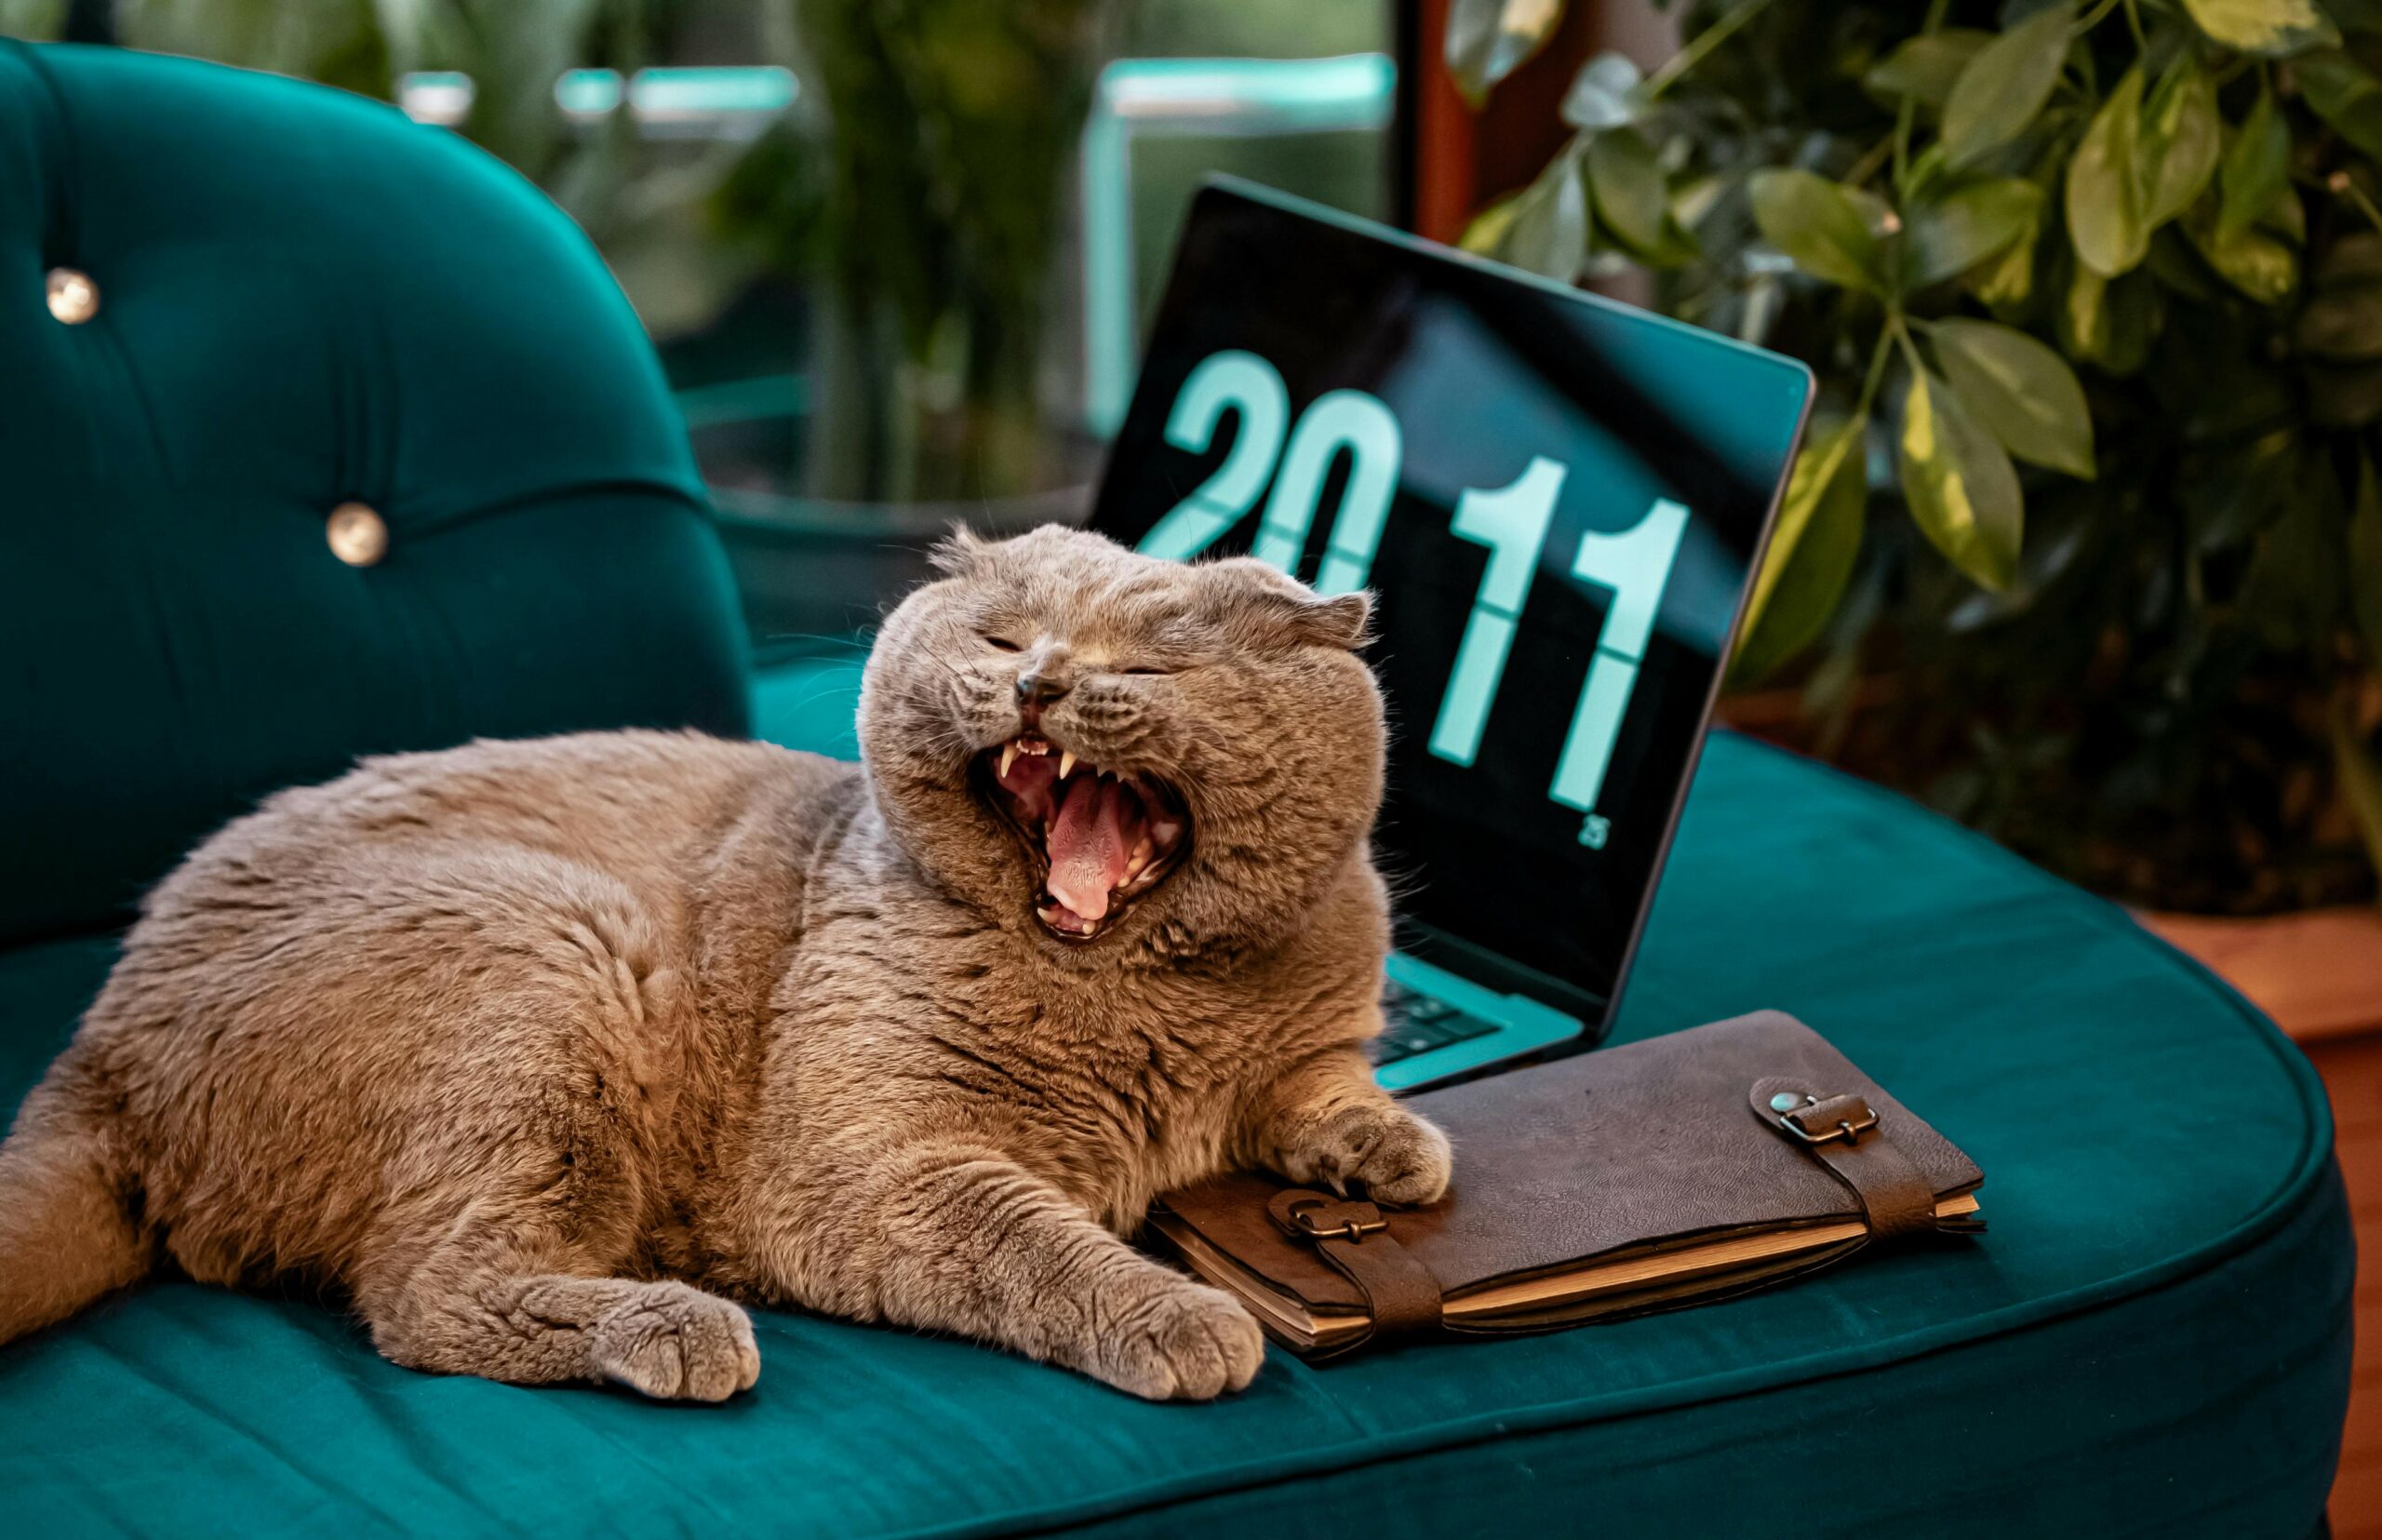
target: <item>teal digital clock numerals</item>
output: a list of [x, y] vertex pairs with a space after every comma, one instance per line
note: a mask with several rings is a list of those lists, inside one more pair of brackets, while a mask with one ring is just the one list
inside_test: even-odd
[[1402, 460], [1402, 435], [1395, 416], [1378, 397], [1345, 388], [1321, 395], [1303, 412], [1291, 435], [1279, 474], [1263, 516], [1252, 554], [1283, 570], [1293, 572], [1305, 545], [1330, 466], [1344, 449], [1351, 455], [1350, 470], [1315, 586], [1326, 596], [1350, 592], [1364, 586], [1397, 489]]
[[[1599, 634], [1598, 649], [1572, 717], [1550, 795], [1554, 800], [1593, 814], [1661, 599], [1687, 526], [1688, 509], [1674, 501], [1659, 498], [1635, 526], [1619, 532], [1586, 531], [1571, 569], [1574, 578], [1610, 589], [1613, 596]], [[1584, 844], [1602, 845], [1604, 829], [1593, 817], [1581, 834]]]
[[1294, 570], [1307, 541], [1331, 466], [1344, 450], [1350, 456], [1350, 469], [1316, 587], [1327, 596], [1354, 591], [1365, 584], [1398, 484], [1403, 438], [1396, 417], [1379, 398], [1352, 388], [1330, 392], [1310, 404], [1286, 435], [1289, 396], [1279, 374], [1268, 361], [1243, 350], [1225, 350], [1205, 358], [1185, 381], [1169, 415], [1165, 437], [1174, 447], [1197, 455], [1209, 450], [1228, 409], [1239, 415], [1238, 433], [1222, 466], [1158, 521], [1139, 543], [1141, 552], [1169, 559], [1187, 559], [1204, 551], [1250, 512], [1269, 478], [1274, 480], [1251, 554], [1287, 572]]
[[[1251, 511], [1272, 480], [1251, 553], [1286, 572], [1294, 570], [1307, 543], [1331, 467], [1344, 451], [1351, 462], [1340, 506], [1334, 514], [1316, 586], [1327, 596], [1360, 589], [1369, 576], [1402, 474], [1403, 435], [1395, 415], [1377, 396], [1348, 388], [1318, 396], [1291, 425], [1285, 382], [1272, 363], [1246, 350], [1224, 350], [1206, 357], [1187, 377], [1169, 415], [1164, 435], [1171, 446], [1196, 455], [1210, 450], [1228, 411], [1238, 416], [1238, 433], [1221, 466], [1156, 523], [1139, 544], [1143, 553], [1185, 560], [1204, 551]], [[1586, 815], [1579, 838], [1593, 849], [1605, 845], [1611, 825], [1595, 809], [1690, 514], [1683, 504], [1660, 498], [1627, 529], [1584, 533], [1570, 569], [1572, 578], [1610, 590], [1613, 597], [1568, 730], [1549, 797]], [[1433, 756], [1468, 769], [1478, 754], [1570, 467], [1542, 454], [1507, 486], [1462, 491], [1450, 528], [1458, 538], [1488, 547], [1489, 557], [1427, 743]]]
[[1204, 358], [1185, 381], [1170, 413], [1165, 433], [1168, 443], [1189, 453], [1203, 454], [1211, 447], [1227, 409], [1239, 416], [1238, 433], [1223, 464], [1150, 529], [1137, 547], [1147, 555], [1184, 561], [1206, 550], [1249, 511], [1274, 471], [1289, 422], [1288, 394], [1278, 370], [1265, 359], [1243, 350], [1225, 350]]
[[1450, 527], [1457, 537], [1489, 546], [1490, 556], [1458, 649], [1455, 663], [1428, 742], [1432, 755], [1467, 768], [1477, 755], [1492, 701], [1500, 682], [1568, 467], [1541, 455], [1512, 484], [1493, 489], [1466, 489], [1461, 495]]

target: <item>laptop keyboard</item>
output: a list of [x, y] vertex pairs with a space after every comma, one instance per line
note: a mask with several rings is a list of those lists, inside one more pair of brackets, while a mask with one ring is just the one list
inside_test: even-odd
[[1404, 988], [1392, 981], [1385, 985], [1383, 1000], [1386, 1027], [1370, 1045], [1371, 1061], [1379, 1065], [1498, 1031], [1498, 1024], [1467, 1014], [1451, 1003]]

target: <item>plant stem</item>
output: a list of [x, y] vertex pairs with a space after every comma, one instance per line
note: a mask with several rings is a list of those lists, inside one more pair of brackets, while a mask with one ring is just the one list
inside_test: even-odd
[[2337, 175], [2337, 181], [2327, 180], [2327, 186], [2351, 203], [2368, 221], [2377, 232], [2382, 232], [2382, 211], [2354, 181], [2344, 173]]
[[1641, 100], [1653, 100], [1700, 63], [1707, 55], [1741, 29], [1768, 6], [1771, 0], [1749, 0], [1718, 20], [1686, 45], [1646, 81], [1640, 92]]
[[2079, 33], [2090, 32], [2108, 17], [2117, 7], [2119, 0], [2099, 0], [2098, 4], [2077, 23], [2075, 30]]
[[1871, 410], [1890, 353], [1890, 344], [1901, 328], [1901, 316], [1898, 309], [1890, 312], [1878, 338], [1853, 415], [1856, 420], [1866, 420]]
[[1914, 374], [1924, 374], [1924, 367], [1899, 307], [1889, 311], [1887, 322], [1887, 334], [1899, 343]]
[[[1909, 141], [1915, 115], [1915, 99], [1906, 94], [1899, 105], [1893, 137], [1894, 185], [1898, 199], [1907, 188], [1909, 166]], [[1940, 29], [1948, 7], [1948, 0], [1932, 0], [1921, 27], [1921, 35], [1933, 34]]]
[[1885, 162], [1894, 150], [1896, 142], [1896, 135], [1890, 133], [1881, 138], [1860, 156], [1845, 173], [1841, 180], [1847, 185], [1859, 186], [1866, 182]]

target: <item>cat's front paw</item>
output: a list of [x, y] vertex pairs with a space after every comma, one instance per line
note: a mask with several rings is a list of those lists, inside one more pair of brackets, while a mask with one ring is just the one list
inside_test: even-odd
[[594, 1367], [605, 1377], [656, 1399], [719, 1402], [756, 1384], [761, 1362], [749, 1316], [735, 1304], [678, 1282], [660, 1281], [640, 1285], [596, 1324], [593, 1346]]
[[1264, 1337], [1247, 1310], [1223, 1292], [1153, 1267], [1125, 1287], [1129, 1297], [1105, 1299], [1099, 1314], [1105, 1328], [1088, 1366], [1092, 1375], [1116, 1387], [1148, 1399], [1207, 1399], [1245, 1387], [1256, 1374], [1264, 1357]]
[[1373, 1200], [1400, 1206], [1433, 1202], [1446, 1191], [1452, 1171], [1450, 1143], [1438, 1128], [1398, 1105], [1359, 1105], [1339, 1112], [1315, 1127], [1297, 1147], [1284, 1151], [1279, 1169], [1295, 1183], [1328, 1186], [1344, 1196], [1357, 1187]]

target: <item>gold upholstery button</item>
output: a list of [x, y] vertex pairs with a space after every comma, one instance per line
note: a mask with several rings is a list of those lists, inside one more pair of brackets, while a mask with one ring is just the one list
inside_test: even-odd
[[79, 325], [91, 319], [98, 312], [100, 301], [99, 288], [87, 275], [71, 268], [58, 267], [50, 270], [47, 276], [47, 298], [48, 309], [56, 320], [66, 325]]
[[376, 511], [362, 502], [349, 502], [337, 506], [327, 519], [327, 541], [337, 557], [348, 565], [360, 568], [372, 566], [381, 560], [388, 548], [388, 532], [384, 521]]

